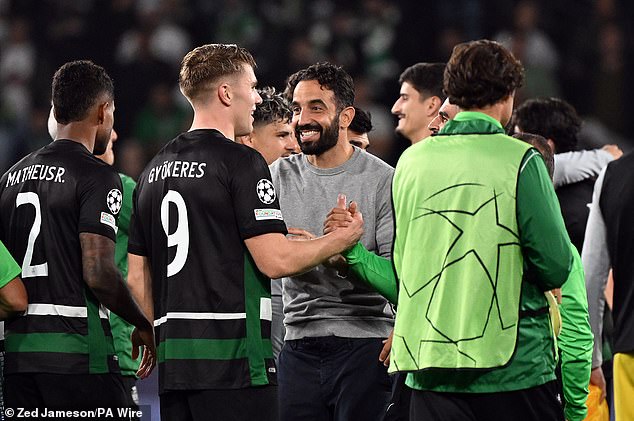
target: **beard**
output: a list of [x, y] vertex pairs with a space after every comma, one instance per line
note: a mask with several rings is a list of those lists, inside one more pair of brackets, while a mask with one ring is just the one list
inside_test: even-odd
[[[335, 146], [338, 142], [339, 130], [339, 116], [336, 116], [329, 125], [325, 127], [325, 128], [318, 124], [309, 124], [295, 127], [295, 133], [302, 152], [307, 155], [321, 155]], [[306, 143], [301, 142], [300, 130], [313, 130], [319, 132], [319, 140], [314, 142]]]

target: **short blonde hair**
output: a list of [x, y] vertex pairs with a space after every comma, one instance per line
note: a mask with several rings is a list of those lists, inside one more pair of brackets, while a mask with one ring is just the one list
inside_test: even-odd
[[195, 100], [206, 91], [212, 88], [214, 83], [221, 77], [229, 75], [241, 73], [245, 64], [255, 68], [256, 64], [251, 54], [245, 49], [234, 44], [207, 44], [202, 46], [198, 47], [186, 54], [182, 61], [179, 76], [179, 86], [182, 93], [190, 100]]

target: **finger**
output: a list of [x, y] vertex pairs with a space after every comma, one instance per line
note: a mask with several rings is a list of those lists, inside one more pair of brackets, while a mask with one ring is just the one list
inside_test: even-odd
[[384, 366], [387, 367], [389, 367], [390, 363], [390, 357], [388, 353], [388, 356], [384, 362]]
[[354, 215], [358, 210], [358, 207], [357, 202], [353, 201], [349, 203], [351, 204], [350, 205], [348, 209], [349, 212]]
[[342, 209], [346, 209], [346, 201], [347, 199], [345, 194], [341, 194], [341, 192], [338, 196], [337, 201], [337, 208]]

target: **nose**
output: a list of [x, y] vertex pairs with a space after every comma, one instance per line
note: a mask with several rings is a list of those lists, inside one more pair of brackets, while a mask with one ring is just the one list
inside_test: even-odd
[[299, 112], [299, 113], [295, 115], [293, 119], [295, 120], [296, 124], [301, 126], [302, 125], [308, 124], [310, 123], [310, 119], [309, 112], [303, 110]]
[[433, 133], [437, 133], [439, 130], [440, 122], [441, 118], [440, 115], [438, 115], [432, 119], [428, 125], [428, 129]]
[[401, 109], [400, 102], [400, 98], [396, 100], [392, 108], [391, 109], [391, 113], [394, 114], [399, 114]]
[[257, 105], [262, 103], [263, 101], [258, 91], [256, 90], [254, 90], [256, 97], [256, 99], [255, 104]]

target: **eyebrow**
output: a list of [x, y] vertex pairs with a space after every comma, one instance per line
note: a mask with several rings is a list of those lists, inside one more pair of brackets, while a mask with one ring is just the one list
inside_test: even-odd
[[[314, 99], [309, 101], [308, 100], [308, 105], [322, 105], [326, 108], [328, 108], [326, 103], [323, 100], [319, 99]], [[299, 104], [297, 101], [293, 101], [292, 104], [292, 106], [299, 106]]]
[[442, 118], [449, 120], [450, 119], [448, 114], [447, 113], [443, 111], [439, 111], [438, 115], [439, 114]]

